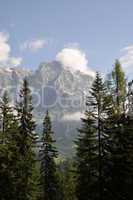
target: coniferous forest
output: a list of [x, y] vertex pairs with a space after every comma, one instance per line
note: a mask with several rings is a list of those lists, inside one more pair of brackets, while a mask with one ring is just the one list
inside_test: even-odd
[[27, 78], [24, 79], [19, 93], [19, 98], [15, 105], [11, 105], [7, 91], [2, 95], [0, 103], [0, 200], [133, 200], [133, 102], [132, 81], [128, 82], [122, 69], [120, 62], [117, 59], [111, 73], [103, 78], [98, 71], [91, 87], [86, 96], [86, 108], [84, 116], [81, 120], [81, 125], [77, 132], [77, 137], [73, 142], [75, 149], [75, 153], [73, 158], [62, 158], [57, 147], [52, 125], [52, 120], [49, 109], [44, 115], [42, 122], [42, 130], [41, 134], [36, 131], [37, 123], [33, 114], [34, 108], [32, 101], [32, 94]]

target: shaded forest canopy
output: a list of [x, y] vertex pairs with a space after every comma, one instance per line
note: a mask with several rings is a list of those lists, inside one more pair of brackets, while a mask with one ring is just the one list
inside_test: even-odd
[[133, 200], [133, 136], [133, 103], [132, 82], [128, 83], [127, 82], [120, 63], [117, 59], [115, 65], [112, 71], [104, 81], [98, 71], [91, 88], [86, 97], [86, 109], [84, 115], [81, 119], [81, 126], [78, 130], [78, 135], [73, 142], [75, 153], [73, 158], [63, 158], [59, 153], [53, 131], [51, 119], [49, 111], [45, 112], [42, 121], [42, 134], [40, 139], [36, 130], [37, 125], [34, 119], [33, 113], [34, 109], [32, 102], [32, 93], [30, 89], [28, 81], [24, 79], [19, 95], [19, 99], [15, 105], [11, 106], [9, 100], [8, 91], [2, 96], [0, 104], [0, 192], [0, 199], [3, 200], [87, 200]]

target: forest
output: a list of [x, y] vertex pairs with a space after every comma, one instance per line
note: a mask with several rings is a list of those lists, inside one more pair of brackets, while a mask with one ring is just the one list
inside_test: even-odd
[[77, 132], [77, 137], [73, 142], [75, 150], [74, 157], [62, 158], [57, 147], [52, 126], [52, 120], [49, 109], [44, 115], [44, 119], [42, 119], [42, 133], [37, 133], [36, 128], [37, 124], [33, 114], [34, 106], [32, 103], [32, 94], [27, 78], [24, 79], [19, 94], [19, 99], [15, 105], [11, 105], [8, 95], [8, 91], [6, 91], [1, 98], [0, 105], [0, 200], [133, 200], [133, 100], [132, 81], [127, 81], [125, 74], [119, 61], [116, 59], [112, 72], [104, 77], [97, 71], [93, 84], [86, 97], [86, 108], [84, 116], [81, 120], [81, 125]]

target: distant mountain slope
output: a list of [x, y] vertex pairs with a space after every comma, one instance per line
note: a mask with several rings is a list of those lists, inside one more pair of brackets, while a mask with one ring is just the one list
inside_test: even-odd
[[33, 94], [33, 101], [35, 109], [35, 116], [39, 124], [38, 129], [40, 133], [41, 124], [46, 110], [49, 109], [52, 119], [58, 145], [61, 152], [67, 154], [72, 151], [72, 143], [77, 133], [76, 127], [77, 129], [80, 125], [80, 118], [82, 114], [85, 109], [85, 97], [89, 90], [91, 86], [92, 82], [94, 78], [90, 75], [79, 71], [71, 71], [65, 67], [65, 69], [58, 61], [54, 61], [49, 63], [42, 63], [36, 71], [32, 72], [28, 70], [20, 68], [0, 68], [0, 85], [1, 93], [4, 88], [8, 90], [11, 98], [16, 100], [16, 96], [19, 90], [21, 82], [25, 76], [28, 78]]

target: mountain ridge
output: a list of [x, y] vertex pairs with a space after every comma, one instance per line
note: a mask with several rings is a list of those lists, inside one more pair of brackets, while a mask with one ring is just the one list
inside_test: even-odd
[[17, 94], [21, 86], [22, 80], [27, 77], [33, 96], [34, 114], [38, 124], [39, 124], [38, 129], [37, 129], [40, 134], [41, 130], [41, 124], [46, 110], [49, 109], [52, 119], [53, 123], [53, 127], [59, 148], [60, 152], [64, 154], [67, 154], [72, 151], [72, 140], [76, 137], [77, 133], [77, 129], [80, 125], [79, 121], [81, 116], [82, 116], [85, 109], [85, 105], [86, 95], [88, 92], [94, 79], [94, 77], [79, 71], [71, 71], [70, 68], [63, 67], [57, 60], [52, 62], [42, 62], [39, 66], [35, 71], [31, 71], [23, 68], [0, 68], [0, 91], [7, 90], [11, 99], [16, 99]]

